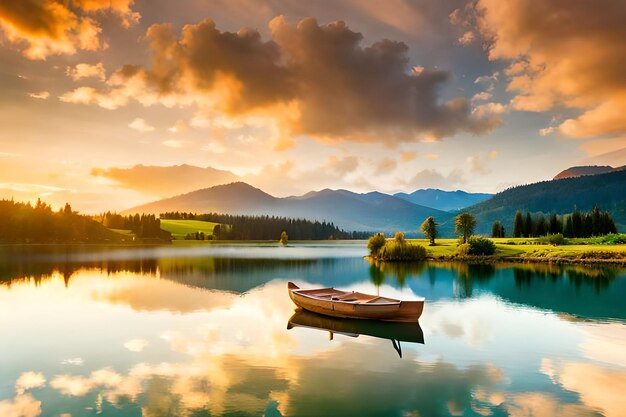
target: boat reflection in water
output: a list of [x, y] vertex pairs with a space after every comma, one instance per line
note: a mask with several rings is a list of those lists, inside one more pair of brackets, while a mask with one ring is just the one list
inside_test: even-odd
[[402, 351], [400, 342], [406, 342], [424, 344], [424, 335], [419, 323], [391, 322], [385, 322], [373, 320], [354, 319], [344, 318], [337, 318], [321, 315], [298, 308], [289, 320], [287, 325], [287, 329], [291, 329], [295, 327], [300, 327], [316, 329], [329, 332], [331, 341], [335, 333], [351, 337], [356, 337], [362, 335], [391, 340], [393, 347], [402, 358]]

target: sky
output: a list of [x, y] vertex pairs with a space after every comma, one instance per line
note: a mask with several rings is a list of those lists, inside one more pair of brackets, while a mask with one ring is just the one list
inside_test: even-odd
[[568, 166], [587, 164], [626, 165], [626, 25], [626, 2], [613, 0], [597, 3], [581, 0], [442, 1], [434, 0], [343, 1], [251, 0], [67, 0], [25, 0], [0, 4], [0, 198], [35, 201], [38, 197], [58, 208], [68, 201], [76, 209], [90, 213], [126, 209], [142, 203], [240, 179], [276, 196], [298, 195], [324, 188], [407, 193], [422, 188], [461, 189], [472, 192], [497, 192], [511, 186], [549, 179]]

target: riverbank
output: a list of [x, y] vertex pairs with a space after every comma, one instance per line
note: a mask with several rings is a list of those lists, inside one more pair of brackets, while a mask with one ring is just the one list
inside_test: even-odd
[[576, 242], [576, 244], [555, 246], [541, 243], [536, 239], [530, 238], [495, 238], [491, 239], [496, 245], [496, 254], [488, 256], [460, 256], [456, 255], [457, 239], [438, 239], [435, 246], [428, 246], [428, 239], [410, 239], [409, 242], [424, 245], [427, 249], [427, 260], [436, 261], [460, 261], [476, 263], [512, 262], [521, 263], [530, 263], [534, 262], [545, 263], [611, 264], [626, 265], [626, 244], [617, 245], [587, 244], [583, 242]]

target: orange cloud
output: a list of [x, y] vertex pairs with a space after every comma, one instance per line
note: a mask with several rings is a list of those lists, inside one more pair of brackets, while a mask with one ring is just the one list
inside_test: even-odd
[[497, 0], [479, 0], [476, 4], [457, 11], [450, 18], [465, 29], [470, 22], [474, 24], [488, 45], [490, 60], [504, 59], [513, 61], [505, 73], [509, 78], [508, 90], [516, 93], [510, 104], [516, 110], [541, 112], [562, 106], [582, 110], [582, 114], [562, 122], [559, 127], [561, 133], [574, 138], [590, 137], [626, 131], [626, 76], [622, 66], [626, 59], [626, 24], [626, 3], [619, 0], [606, 0], [600, 8], [593, 2], [566, 2], [559, 0], [514, 0], [505, 2]]
[[92, 64], [82, 63], [78, 64], [74, 67], [67, 67], [66, 71], [66, 75], [70, 77], [75, 81], [79, 80], [83, 78], [88, 78], [93, 77], [103, 81], [106, 79], [106, 75], [104, 65], [102, 62], [96, 64]]
[[293, 145], [293, 137], [304, 134], [326, 141], [341, 139], [360, 141], [386, 141], [391, 143], [420, 140], [427, 137], [436, 139], [462, 132], [477, 134], [489, 132], [501, 123], [497, 106], [482, 107], [475, 113], [469, 99], [457, 97], [441, 103], [437, 90], [451, 77], [447, 72], [427, 70], [410, 72], [407, 44], [385, 40], [364, 47], [362, 34], [351, 30], [341, 21], [320, 25], [311, 17], [292, 25], [281, 15], [270, 22], [271, 40], [263, 40], [259, 31], [243, 28], [235, 33], [218, 30], [212, 20], [206, 19], [197, 24], [185, 25], [179, 38], [170, 24], [151, 25], [146, 34], [153, 52], [152, 67], [124, 66], [107, 80], [105, 89], [101, 91], [88, 87], [80, 87], [61, 96], [61, 101], [97, 105], [111, 109], [125, 106], [133, 99], [147, 106], [160, 103], [166, 106], [195, 106], [202, 113], [218, 112], [232, 119], [240, 118], [243, 123], [264, 123], [272, 128], [276, 149], [285, 149]]
[[415, 159], [417, 155], [418, 154], [414, 151], [403, 151], [401, 152], [400, 153], [400, 158], [402, 162], [409, 162]]
[[0, 2], [0, 27], [10, 42], [17, 44], [24, 45], [23, 54], [28, 58], [34, 60], [44, 60], [51, 55], [71, 55], [80, 50], [96, 50], [102, 47], [100, 36], [102, 30], [97, 21], [93, 19], [93, 15], [98, 12], [109, 11], [121, 17], [124, 27], [138, 21], [140, 16], [131, 10], [134, 0], [75, 0], [71, 2], [52, 0], [21, 0]]
[[213, 186], [237, 181], [238, 177], [232, 173], [211, 168], [204, 168], [186, 165], [171, 166], [167, 167], [137, 165], [131, 168], [114, 168], [104, 169], [96, 168], [91, 171], [92, 176], [105, 177], [118, 183], [122, 186], [145, 193], [164, 197], [179, 194]]
[[599, 139], [586, 142], [580, 145], [580, 149], [581, 149], [591, 156], [595, 156], [624, 149], [626, 149], [626, 136], [622, 137], [603, 139]]

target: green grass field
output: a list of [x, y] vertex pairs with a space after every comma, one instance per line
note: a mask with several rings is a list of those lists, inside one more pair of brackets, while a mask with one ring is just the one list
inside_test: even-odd
[[187, 234], [191, 233], [202, 232], [206, 235], [212, 235], [214, 227], [219, 223], [208, 222], [196, 220], [177, 220], [161, 219], [161, 229], [170, 232], [174, 239], [184, 239]]
[[[577, 244], [556, 246], [545, 244], [537, 244], [537, 239], [529, 238], [492, 238], [496, 246], [495, 257], [520, 258], [548, 258], [556, 260], [566, 260], [586, 258], [607, 258], [626, 259], [626, 245]], [[457, 239], [436, 239], [436, 246], [428, 246], [428, 240], [424, 239], [409, 239], [410, 242], [424, 245], [428, 251], [428, 256], [436, 258], [441, 257], [447, 257], [455, 255], [457, 244]]]

